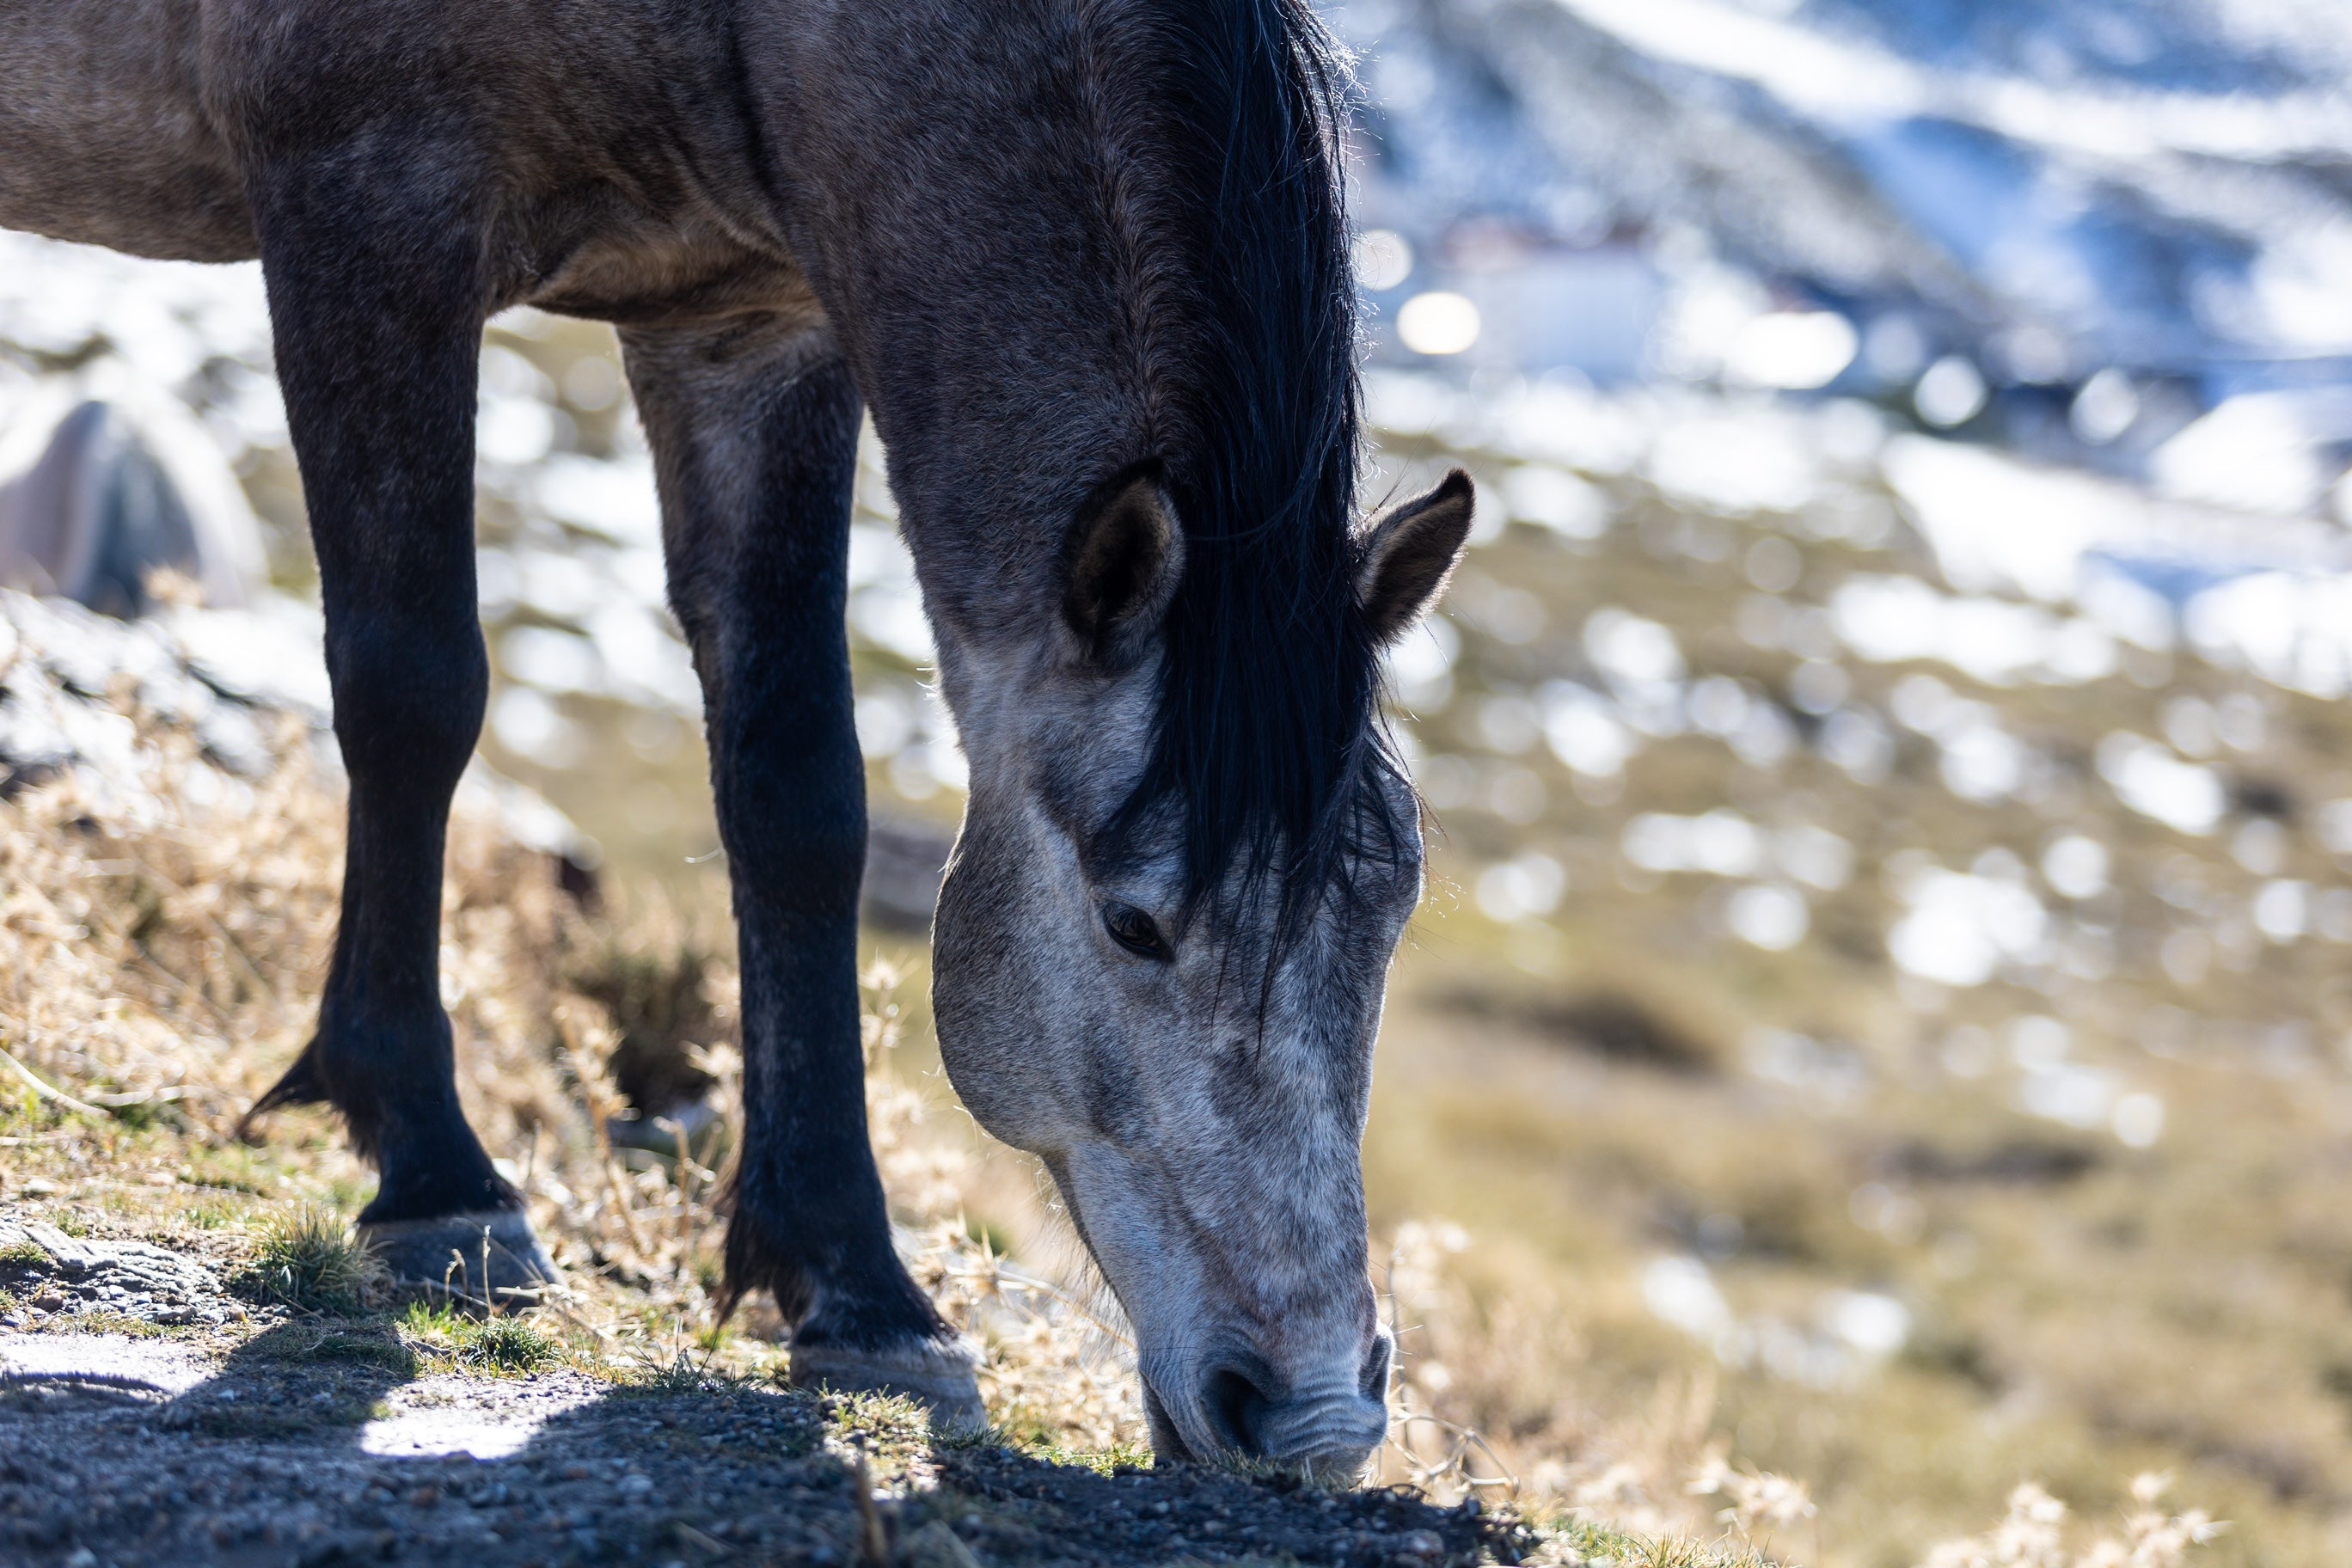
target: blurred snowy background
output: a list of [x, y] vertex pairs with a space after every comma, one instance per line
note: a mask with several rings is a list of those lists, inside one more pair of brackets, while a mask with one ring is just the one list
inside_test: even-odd
[[[1329, 17], [1361, 59], [1365, 105], [1354, 147], [1376, 414], [1423, 430], [1449, 396], [1515, 423], [1503, 447], [1582, 469], [1640, 475], [1698, 503], [1795, 512], [1816, 496], [1822, 454], [1877, 467], [1957, 585], [2084, 608], [2144, 641], [2166, 617], [2322, 696], [2343, 689], [2349, 620], [2335, 612], [2352, 501], [2352, 10], [2286, 0], [2045, 5], [1961, 0], [1347, 0]], [[566, 700], [586, 695], [691, 719], [696, 694], [662, 608], [651, 473], [605, 334], [520, 313], [499, 321], [483, 364], [483, 601], [508, 679], [492, 722], [514, 755], [562, 767], [585, 742]], [[9, 236], [0, 279], [0, 483], [31, 468], [72, 408], [94, 397], [128, 412], [118, 432], [160, 458], [235, 578], [268, 569], [296, 588], [308, 569], [257, 272], [131, 261]], [[857, 637], [886, 663], [919, 668], [928, 646], [875, 459], [856, 547]], [[913, 797], [958, 782], [951, 737], [908, 689], [878, 681], [866, 731]], [[1570, 530], [1599, 528], [1591, 493], [1531, 473], [1501, 498], [1514, 514]], [[266, 523], [243, 524], [225, 463]]]
[[1371, 107], [1361, 138], [1367, 283], [1395, 310], [1382, 347], [1402, 363], [1422, 349], [1507, 374], [1780, 389], [1883, 400], [1930, 427], [2150, 483], [2172, 498], [2293, 516], [2322, 507], [2352, 441], [2352, 12], [2294, 0], [2084, 0], [2061, 5], [1991, 0], [1353, 0], [1334, 12], [1339, 29], [1364, 53]]
[[[2352, 622], [2336, 612], [2352, 494], [2352, 10], [2290, 0], [2037, 4], [1967, 0], [1346, 0], [1328, 15], [1363, 67], [1356, 204], [1377, 415], [1426, 431], [1450, 397], [1514, 424], [1500, 447], [1580, 471], [1640, 476], [1698, 504], [1797, 512], [1818, 496], [1823, 458], [1876, 468], [1955, 586], [2083, 611], [2140, 641], [2168, 621], [2317, 695], [2342, 691]], [[499, 322], [484, 362], [481, 418], [482, 594], [503, 677], [493, 735], [511, 755], [559, 768], [583, 756], [579, 697], [692, 720], [693, 687], [662, 607], [651, 473], [606, 334], [520, 313]], [[152, 447], [233, 576], [300, 584], [308, 568], [257, 270], [137, 263], [11, 236], [0, 258], [0, 483], [30, 468], [72, 409], [91, 398], [117, 405], [111, 437]], [[857, 639], [878, 658], [865, 738], [912, 798], [957, 784], [952, 738], [907, 682], [929, 646], [875, 458], [856, 546]], [[1600, 528], [1593, 495], [1544, 471], [1496, 497], [1515, 516], [1573, 531]], [[656, 754], [674, 743], [651, 719], [634, 732]]]

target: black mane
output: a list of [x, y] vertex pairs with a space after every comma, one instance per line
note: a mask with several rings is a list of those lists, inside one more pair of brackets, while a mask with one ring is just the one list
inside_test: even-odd
[[1359, 839], [1394, 832], [1361, 792], [1372, 770], [1389, 765], [1377, 720], [1377, 653], [1355, 596], [1354, 489], [1360, 442], [1355, 307], [1339, 151], [1349, 80], [1343, 59], [1305, 0], [1192, 0], [1151, 7], [1167, 68], [1150, 88], [1174, 141], [1164, 236], [1179, 236], [1193, 281], [1192, 317], [1170, 335], [1187, 346], [1176, 396], [1187, 438], [1167, 457], [1170, 485], [1188, 542], [1186, 573], [1167, 616], [1164, 671], [1149, 765], [1113, 826], [1120, 834], [1171, 812], [1181, 825], [1188, 908], [1279, 885], [1278, 944], [1296, 935], [1340, 879]]

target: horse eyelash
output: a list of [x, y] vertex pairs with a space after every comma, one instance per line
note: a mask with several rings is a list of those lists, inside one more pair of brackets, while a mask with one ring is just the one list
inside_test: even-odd
[[[1137, 956], [1158, 962], [1167, 962], [1174, 956], [1157, 923], [1148, 913], [1124, 903], [1113, 903], [1104, 908], [1103, 920], [1107, 931], [1122, 948]], [[1121, 928], [1140, 924], [1140, 932]]]

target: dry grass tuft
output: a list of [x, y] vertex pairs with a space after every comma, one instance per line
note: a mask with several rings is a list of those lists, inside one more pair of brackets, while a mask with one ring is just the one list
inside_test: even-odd
[[[1713, 1382], [1669, 1380], [1659, 1387], [1645, 1418], [1604, 1425], [1564, 1408], [1496, 1443], [1439, 1409], [1503, 1408], [1503, 1388], [1524, 1388], [1530, 1360], [1576, 1349], [1533, 1334], [1556, 1306], [1529, 1282], [1501, 1300], [1479, 1293], [1459, 1267], [1472, 1258], [1468, 1237], [1454, 1225], [1409, 1223], [1398, 1227], [1391, 1249], [1389, 1305], [1402, 1350], [1391, 1439], [1375, 1476], [1449, 1498], [1474, 1495], [1513, 1504], [1545, 1525], [1543, 1544], [1525, 1560], [1532, 1563], [1645, 1564], [1664, 1568], [1752, 1568], [1822, 1559], [1816, 1505], [1802, 1481], [1732, 1462], [1717, 1422]], [[2170, 1478], [2144, 1474], [2131, 1484], [2132, 1509], [2114, 1530], [2070, 1542], [2066, 1505], [2032, 1481], [2015, 1488], [2004, 1520], [1989, 1532], [1927, 1549], [1918, 1568], [2180, 1568], [2227, 1528], [2199, 1509], [2175, 1514], [2161, 1506]]]
[[1922, 1568], [2178, 1568], [2191, 1549], [2212, 1539], [2225, 1528], [2198, 1510], [2173, 1516], [2159, 1505], [2169, 1483], [2167, 1477], [2148, 1473], [2137, 1479], [2130, 1489], [2135, 1506], [2116, 1534], [2103, 1534], [2078, 1548], [2070, 1548], [2065, 1540], [2066, 1505], [2035, 1483], [2021, 1483], [2011, 1496], [2007, 1518], [1987, 1535], [1937, 1546], [1927, 1558]]
[[696, 1058], [727, 1039], [732, 1028], [731, 1000], [721, 981], [722, 966], [713, 946], [694, 931], [661, 900], [639, 911], [627, 928], [602, 927], [571, 964], [568, 979], [574, 991], [604, 1007], [614, 1037], [606, 1067], [616, 1088], [640, 1118], [649, 1120], [705, 1096], [714, 1085], [713, 1076]]

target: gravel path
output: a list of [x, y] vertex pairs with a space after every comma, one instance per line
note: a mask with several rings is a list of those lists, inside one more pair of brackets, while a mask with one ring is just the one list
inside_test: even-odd
[[1391, 1493], [1328, 1494], [1196, 1469], [1114, 1471], [1052, 1464], [996, 1445], [932, 1447], [919, 1421], [861, 1404], [692, 1375], [623, 1384], [565, 1369], [517, 1376], [425, 1373], [390, 1321], [277, 1317], [236, 1303], [205, 1261], [138, 1242], [81, 1241], [39, 1227], [0, 1237], [0, 1283], [19, 1303], [0, 1325], [0, 1562], [42, 1568], [187, 1568], [398, 1561], [475, 1564], [826, 1564], [954, 1568], [1017, 1563], [1107, 1565], [1270, 1562], [1419, 1568], [1513, 1557], [1514, 1537], [1470, 1510], [1440, 1510]]

